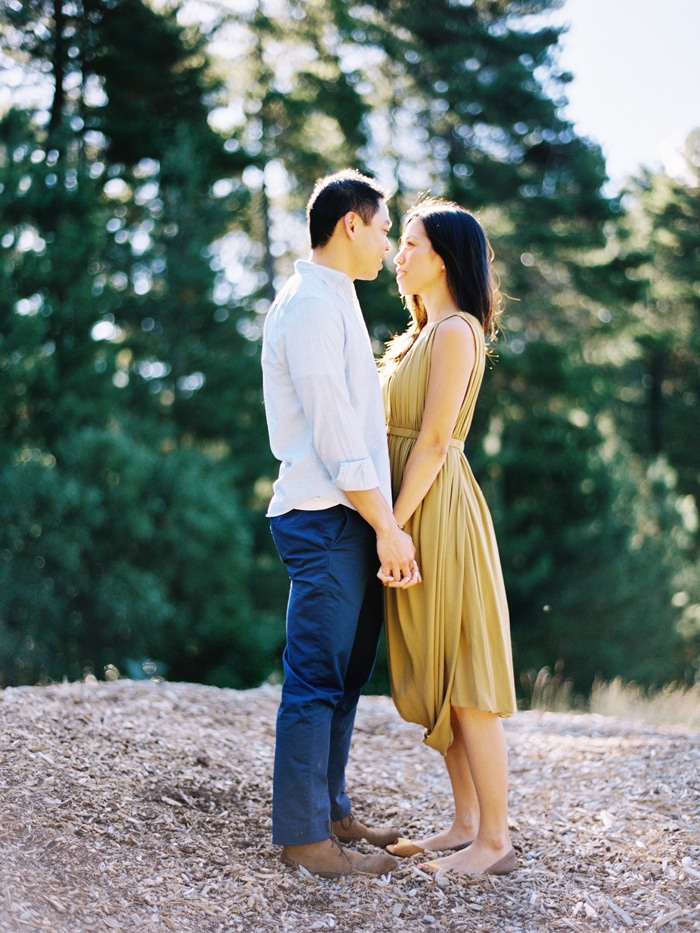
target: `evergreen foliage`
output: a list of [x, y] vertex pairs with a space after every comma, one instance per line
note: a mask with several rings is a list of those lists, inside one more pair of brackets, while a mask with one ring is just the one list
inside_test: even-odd
[[694, 423], [700, 398], [700, 196], [700, 132], [700, 128], [689, 135], [684, 151], [685, 180], [674, 179], [664, 172], [644, 173], [634, 181], [625, 198], [628, 208], [622, 232], [622, 249], [639, 257], [635, 264], [634, 274], [638, 290], [626, 331], [633, 342], [623, 375], [625, 392], [627, 424], [630, 440], [641, 454], [648, 457], [663, 454], [678, 472], [679, 488], [697, 500], [700, 495], [700, 450], [695, 437]]
[[[202, 1], [195, 8], [203, 29], [191, 25], [192, 7], [131, 0], [9, 0], [0, 11], [1, 69], [24, 89], [0, 125], [0, 684], [75, 677], [112, 663], [129, 676], [156, 669], [168, 677], [244, 687], [278, 671], [287, 583], [263, 516], [277, 467], [269, 453], [261, 399], [259, 348], [263, 315], [294, 258], [305, 253], [303, 207], [315, 177], [349, 164], [370, 172], [392, 189], [393, 228], [421, 190], [449, 197], [478, 213], [494, 245], [498, 272], [510, 300], [467, 450], [494, 514], [509, 595], [517, 671], [562, 663], [581, 691], [598, 675], [655, 683], [694, 678], [700, 625], [697, 500], [700, 493], [700, 453], [692, 432], [700, 387], [698, 178], [700, 130], [688, 139], [684, 180], [646, 171], [620, 199], [605, 196], [605, 165], [598, 145], [577, 135], [564, 112], [567, 82], [557, 62], [558, 30], [542, 23], [557, 0], [392, 1], [355, 6], [336, 0], [256, 0], [240, 10]], [[389, 274], [358, 288], [377, 350], [407, 319]], [[386, 670], [380, 660], [373, 686], [386, 689]]]

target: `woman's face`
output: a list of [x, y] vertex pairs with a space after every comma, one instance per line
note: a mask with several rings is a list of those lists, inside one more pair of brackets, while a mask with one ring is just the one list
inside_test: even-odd
[[424, 295], [446, 275], [443, 262], [433, 248], [420, 218], [414, 218], [407, 225], [401, 238], [399, 251], [394, 260], [397, 269], [396, 276], [399, 293], [403, 296], [412, 295]]

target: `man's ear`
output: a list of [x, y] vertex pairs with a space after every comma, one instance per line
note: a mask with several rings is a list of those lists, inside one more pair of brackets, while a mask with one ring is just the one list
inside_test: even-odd
[[343, 228], [347, 237], [350, 239], [354, 239], [356, 230], [361, 218], [355, 211], [349, 211], [342, 217]]

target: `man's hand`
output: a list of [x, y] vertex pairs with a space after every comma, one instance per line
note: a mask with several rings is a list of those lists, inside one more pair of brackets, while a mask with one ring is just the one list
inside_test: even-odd
[[389, 588], [397, 588], [406, 589], [409, 587], [422, 582], [422, 577], [419, 570], [417, 562], [414, 560], [412, 563], [412, 571], [409, 577], [405, 577], [398, 581], [394, 580], [391, 576], [385, 575], [381, 568], [376, 575], [384, 585]]
[[404, 588], [418, 583], [422, 580], [415, 557], [415, 549], [411, 537], [399, 528], [391, 508], [378, 487], [367, 490], [344, 490], [351, 503], [375, 531], [377, 538], [377, 551], [381, 566], [377, 575], [383, 585]]
[[377, 550], [381, 566], [377, 574], [381, 582], [386, 586], [403, 589], [421, 582], [422, 578], [415, 557], [415, 548], [411, 537], [395, 525], [388, 531], [377, 534]]

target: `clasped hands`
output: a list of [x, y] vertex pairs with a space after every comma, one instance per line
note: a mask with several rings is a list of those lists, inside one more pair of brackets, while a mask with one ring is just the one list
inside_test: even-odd
[[380, 568], [376, 575], [385, 587], [405, 589], [423, 581], [420, 572], [415, 556], [415, 548], [411, 537], [397, 526], [385, 535], [378, 535], [377, 542], [377, 549], [380, 562]]
[[386, 572], [384, 566], [380, 567], [377, 576], [384, 586], [391, 588], [398, 588], [405, 589], [423, 581], [417, 562], [414, 558], [403, 571], [399, 570], [394, 574]]

